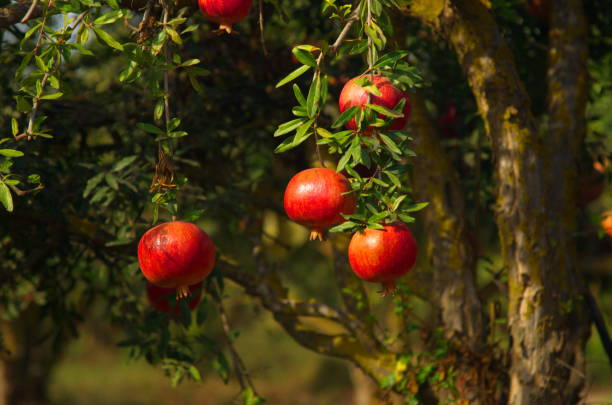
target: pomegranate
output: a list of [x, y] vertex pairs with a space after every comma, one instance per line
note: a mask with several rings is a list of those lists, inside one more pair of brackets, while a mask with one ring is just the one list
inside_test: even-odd
[[198, 2], [200, 9], [206, 18], [212, 21], [220, 24], [219, 31], [224, 31], [228, 33], [232, 33], [232, 24], [233, 24], [242, 20], [248, 15], [252, 6], [252, 0], [198, 0]]
[[[404, 117], [393, 120], [387, 129], [394, 130], [400, 130], [404, 129], [411, 111], [411, 107], [409, 97], [407, 93], [396, 88], [387, 77], [375, 75], [369, 78], [380, 92], [382, 96], [377, 96], [371, 95], [370, 104], [380, 105], [389, 109], [393, 109], [402, 99], [406, 99], [403, 111]], [[369, 93], [354, 81], [364, 76], [359, 76], [348, 81], [342, 89], [339, 99], [339, 109], [341, 113], [354, 106], [365, 106], [368, 102], [368, 97]], [[346, 125], [347, 129], [356, 130], [357, 128], [356, 122], [353, 117]], [[365, 135], [369, 135], [370, 129], [365, 131]], [[381, 114], [377, 114], [381, 118], [387, 118]]]
[[191, 223], [180, 221], [174, 221], [158, 225], [146, 232], [140, 240], [138, 247], [138, 258], [141, 270], [148, 281], [160, 287], [176, 289], [178, 299], [189, 296], [189, 286], [200, 282], [212, 271], [215, 261], [215, 247], [209, 236], [197, 226]]
[[[179, 303], [177, 302], [171, 307], [169, 299], [171, 295], [175, 294], [175, 289], [160, 287], [148, 282], [147, 285], [147, 297], [151, 305], [158, 310], [167, 313], [171, 313], [175, 315], [179, 315], [181, 310]], [[192, 310], [197, 307], [201, 299], [202, 281], [193, 285], [189, 286], [190, 296], [188, 299], [187, 304], [190, 310]]]
[[612, 213], [611, 211], [607, 211], [602, 214], [602, 220], [600, 223], [601, 226], [604, 230], [607, 235], [612, 236]]
[[395, 280], [408, 272], [415, 264], [418, 250], [415, 238], [407, 226], [401, 222], [384, 225], [384, 230], [366, 229], [362, 232], [355, 233], [350, 242], [348, 250], [348, 256], [351, 267], [357, 276], [369, 282], [380, 282], [383, 286], [383, 294], [389, 293], [393, 294], [395, 290]]
[[456, 138], [460, 135], [457, 129], [457, 109], [455, 105], [450, 101], [447, 105], [447, 109], [443, 116], [438, 117], [438, 123], [441, 133], [444, 138]]
[[311, 168], [298, 173], [291, 179], [286, 188], [284, 196], [284, 205], [287, 215], [294, 221], [312, 229], [310, 240], [318, 238], [324, 241], [324, 233], [327, 228], [337, 225], [345, 221], [341, 214], [349, 215], [355, 213], [356, 199], [349, 182], [343, 175], [327, 168]]
[[528, 0], [526, 5], [526, 9], [528, 13], [533, 17], [545, 23], [547, 23], [549, 19], [550, 11], [551, 7], [550, 0]]

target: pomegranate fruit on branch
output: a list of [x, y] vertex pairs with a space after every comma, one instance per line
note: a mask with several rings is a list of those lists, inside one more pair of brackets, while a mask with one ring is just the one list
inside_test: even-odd
[[366, 281], [383, 283], [383, 294], [389, 293], [393, 294], [396, 287], [395, 280], [410, 271], [416, 262], [418, 250], [415, 239], [408, 226], [401, 222], [383, 225], [383, 229], [366, 229], [353, 235], [348, 248], [348, 256], [351, 267], [355, 274]]
[[200, 9], [206, 18], [212, 21], [220, 24], [219, 29], [220, 32], [224, 31], [228, 33], [233, 33], [232, 26], [233, 24], [242, 20], [248, 15], [252, 6], [252, 0], [198, 0], [198, 2]]
[[202, 281], [213, 269], [215, 261], [215, 247], [210, 237], [198, 227], [192, 223], [180, 221], [174, 221], [157, 225], [146, 232], [140, 240], [138, 247], [138, 258], [140, 267], [143, 274], [148, 281], [160, 287], [175, 289], [178, 298], [184, 298], [190, 295], [189, 286]]
[[[369, 104], [383, 107], [388, 110], [393, 110], [401, 100], [406, 100], [402, 110], [403, 117], [395, 118], [390, 124], [387, 129], [392, 130], [404, 130], [411, 111], [411, 106], [408, 94], [394, 86], [387, 77], [379, 75], [362, 75], [349, 80], [342, 89], [339, 99], [339, 109], [341, 114], [355, 105], [362, 110], [368, 103], [368, 97], [370, 97]], [[366, 77], [377, 89], [371, 89], [370, 93], [359, 84]], [[346, 123], [346, 128], [352, 130], [357, 130], [357, 123], [355, 118], [352, 119]], [[368, 127], [363, 134], [368, 135], [371, 133], [372, 127]], [[378, 117], [382, 119], [388, 118], [385, 115], [379, 112]]]
[[296, 222], [312, 229], [310, 240], [318, 238], [324, 241], [324, 234], [327, 229], [346, 221], [342, 214], [349, 215], [355, 213], [356, 199], [349, 182], [343, 175], [333, 170], [325, 168], [311, 168], [298, 173], [291, 179], [286, 188], [284, 196], [284, 207], [289, 218]]
[[[172, 296], [176, 295], [175, 289], [160, 287], [147, 281], [147, 297], [150, 304], [156, 309], [165, 313], [171, 313], [174, 315], [179, 315], [181, 310], [180, 303], [177, 301], [172, 303]], [[187, 304], [189, 309], [192, 310], [197, 307], [201, 300], [202, 286], [202, 281], [193, 285], [189, 286], [190, 295], [187, 299]]]

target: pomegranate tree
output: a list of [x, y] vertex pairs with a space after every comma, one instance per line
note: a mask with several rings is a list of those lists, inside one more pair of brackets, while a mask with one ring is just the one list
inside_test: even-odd
[[228, 33], [232, 33], [232, 24], [233, 24], [242, 20], [249, 14], [252, 4], [252, 0], [198, 0], [200, 9], [206, 18], [212, 21], [220, 24], [219, 31], [224, 31]]
[[[181, 309], [178, 301], [171, 305], [172, 296], [176, 294], [175, 290], [171, 288], [163, 288], [149, 282], [147, 284], [147, 296], [148, 300], [153, 307], [161, 312], [170, 313], [175, 315], [179, 315]], [[190, 295], [187, 299], [187, 304], [190, 310], [194, 310], [200, 302], [202, 289], [202, 281], [193, 285], [189, 286]]]
[[160, 287], [175, 289], [179, 299], [189, 296], [189, 286], [200, 282], [212, 271], [215, 261], [215, 247], [210, 237], [198, 227], [191, 223], [180, 221], [174, 221], [158, 225], [146, 232], [140, 240], [138, 247], [138, 258], [141, 270], [148, 281]]
[[287, 215], [294, 221], [312, 229], [310, 240], [318, 239], [323, 240], [326, 229], [344, 222], [345, 218], [341, 214], [349, 215], [355, 213], [356, 199], [349, 182], [343, 175], [327, 168], [311, 168], [298, 173], [291, 179], [286, 188], [284, 196], [284, 207]]
[[366, 229], [362, 232], [355, 233], [350, 242], [348, 250], [348, 256], [351, 267], [357, 276], [369, 282], [380, 282], [383, 286], [383, 293], [393, 293], [395, 289], [395, 280], [408, 272], [415, 265], [418, 249], [414, 236], [406, 225], [400, 221], [390, 224], [384, 225], [384, 229]]
[[[339, 99], [339, 108], [340, 114], [354, 106], [362, 108], [368, 103], [368, 96], [370, 96], [370, 104], [382, 106], [390, 110], [394, 109], [402, 99], [406, 100], [403, 110], [403, 117], [394, 119], [387, 129], [394, 130], [400, 130], [404, 129], [408, 120], [411, 111], [411, 107], [408, 94], [405, 92], [395, 87], [387, 77], [376, 75], [371, 76], [367, 76], [380, 92], [379, 96], [369, 93], [355, 81], [365, 76], [358, 76], [348, 81], [342, 89]], [[346, 127], [352, 130], [356, 130], [357, 126], [355, 118], [347, 122]], [[387, 118], [379, 113], [379, 118]]]

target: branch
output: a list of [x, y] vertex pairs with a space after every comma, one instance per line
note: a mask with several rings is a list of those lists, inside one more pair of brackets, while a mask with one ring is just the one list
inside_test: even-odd
[[349, 33], [352, 26], [359, 18], [361, 3], [353, 10], [346, 22], [344, 27], [334, 43], [329, 47], [328, 52], [332, 54], [336, 53], [345, 40]]
[[29, 15], [28, 19], [39, 17], [42, 13], [42, 7], [35, 2], [25, 1], [21, 0], [11, 4], [4, 8], [0, 8], [0, 29], [3, 29], [22, 21], [26, 15]]

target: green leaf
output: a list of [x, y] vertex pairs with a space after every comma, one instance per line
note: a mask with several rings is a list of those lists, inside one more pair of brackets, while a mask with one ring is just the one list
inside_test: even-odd
[[24, 153], [20, 151], [12, 149], [0, 149], [0, 155], [8, 157], [19, 157], [24, 156]]
[[359, 224], [355, 222], [351, 221], [346, 221], [329, 229], [329, 232], [334, 233], [345, 232], [353, 229], [359, 226]]
[[383, 115], [394, 118], [400, 118], [404, 116], [405, 115], [401, 112], [393, 111], [383, 106], [374, 104], [366, 104], [366, 107], [371, 109]]
[[293, 90], [297, 101], [299, 102], [300, 106], [305, 107], [306, 105], [306, 100], [298, 85], [297, 84], [293, 84]]
[[315, 57], [309, 52], [305, 50], [294, 47], [292, 51], [298, 61], [305, 65], [315, 68], [316, 68], [317, 64]]
[[304, 65], [302, 65], [277, 83], [276, 88], [278, 88], [294, 80], [310, 69], [310, 66]]
[[106, 173], [105, 176], [105, 180], [106, 182], [112, 189], [117, 190], [119, 188], [116, 177], [110, 173]]
[[104, 178], [105, 173], [99, 173], [93, 177], [88, 180], [85, 188], [83, 192], [83, 197], [86, 198], [101, 182]]
[[398, 216], [402, 222], [406, 223], [406, 224], [414, 222], [415, 220], [414, 218], [408, 215], [402, 214], [398, 214]]
[[353, 154], [349, 151], [347, 152], [346, 152], [340, 160], [337, 166], [336, 170], [337, 172], [341, 172], [348, 163], [352, 155]]
[[200, 382], [202, 380], [201, 375], [199, 371], [195, 366], [191, 365], [188, 370], [190, 375], [194, 381]]
[[379, 135], [381, 139], [384, 143], [391, 151], [399, 155], [403, 154], [399, 148], [396, 144], [391, 138], [381, 133]]
[[321, 137], [326, 138], [330, 138], [334, 136], [331, 132], [326, 129], [321, 127], [317, 127], [317, 132]]
[[354, 118], [358, 111], [358, 107], [357, 106], [353, 106], [343, 112], [332, 125], [332, 128], [338, 128], [343, 126], [353, 118]]
[[122, 10], [115, 10], [115, 11], [102, 15], [95, 19], [93, 22], [94, 25], [102, 25], [109, 24], [113, 23], [124, 16], [124, 11]]
[[413, 204], [403, 209], [402, 212], [415, 212], [421, 210], [427, 206], [428, 206], [429, 203], [427, 202], [421, 202], [423, 203], [419, 203]]
[[320, 75], [317, 74], [314, 79], [310, 86], [307, 98], [306, 106], [308, 117], [313, 118], [318, 113], [320, 97], [321, 93], [321, 80]]
[[387, 171], [382, 172], [388, 177], [395, 186], [400, 187], [401, 187], [401, 182], [397, 176], [394, 173]]
[[300, 125], [294, 136], [286, 139], [275, 149], [275, 153], [282, 153], [292, 149], [298, 146], [306, 140], [313, 133], [309, 130], [314, 122], [314, 118]]
[[169, 35], [172, 41], [179, 45], [183, 44], [182, 43], [182, 40], [180, 36], [177, 31], [176, 31], [172, 28], [167, 26], [166, 25], [165, 30]]
[[109, 34], [105, 31], [99, 28], [95, 27], [93, 29], [98, 39], [105, 43], [109, 46], [113, 48], [118, 50], [123, 51], [123, 45], [122, 45], [117, 41]]
[[187, 67], [195, 65], [200, 63], [201, 62], [200, 59], [190, 59], [180, 64], [180, 67]]
[[136, 126], [140, 129], [146, 132], [157, 135], [164, 135], [165, 133], [163, 130], [151, 124], [145, 123], [137, 123]]
[[264, 401], [263, 399], [258, 397], [253, 391], [251, 387], [247, 387], [243, 392], [243, 405], [258, 405], [263, 403]]
[[11, 193], [9, 187], [4, 183], [0, 182], [0, 201], [5, 208], [8, 212], [12, 212], [14, 207], [13, 205], [13, 201]]
[[113, 172], [117, 172], [132, 164], [138, 157], [137, 155], [134, 155], [126, 157], [123, 158], [114, 165], [112, 169]]
[[19, 131], [19, 128], [18, 121], [14, 118], [11, 119], [12, 135], [15, 136], [17, 135]]
[[405, 51], [397, 51], [388, 53], [379, 58], [373, 66], [373, 69], [381, 68], [387, 66], [395, 65], [399, 61], [407, 56], [408, 56], [409, 52]]
[[299, 127], [304, 121], [304, 119], [296, 119], [289, 121], [279, 125], [278, 129], [275, 131], [274, 136], [275, 137], [281, 136], [291, 132]]
[[52, 100], [57, 99], [63, 96], [63, 93], [61, 92], [55, 92], [57, 93], [48, 94], [41, 97], [39, 98], [47, 100]]
[[164, 101], [165, 100], [161, 99], [156, 103], [156, 105], [154, 109], [154, 119], [158, 120], [162, 117], [165, 107]]

